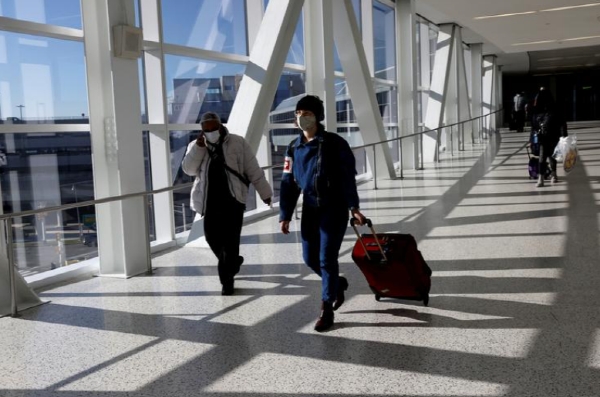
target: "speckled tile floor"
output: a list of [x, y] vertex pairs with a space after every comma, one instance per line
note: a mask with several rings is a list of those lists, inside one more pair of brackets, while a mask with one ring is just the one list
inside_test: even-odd
[[221, 297], [215, 258], [203, 248], [183, 248], [155, 256], [156, 275], [125, 280], [94, 278], [47, 290], [41, 295], [52, 303], [24, 312], [20, 319], [0, 318], [0, 397], [42, 396], [46, 397], [283, 396], [442, 396], [583, 397], [600, 396], [600, 260], [599, 217], [600, 185], [600, 126], [571, 125], [571, 133], [577, 133], [581, 164], [557, 184], [538, 189], [527, 178], [526, 134], [504, 132], [493, 138], [488, 147], [479, 145], [420, 171], [405, 172], [405, 180], [380, 181], [376, 191], [370, 183], [359, 186], [363, 210], [374, 222], [378, 231], [400, 231], [413, 234], [434, 272], [431, 305], [386, 299], [376, 303], [349, 253], [355, 237], [350, 229], [342, 248], [341, 269], [351, 282], [345, 305], [336, 313], [336, 327], [323, 335], [311, 330], [319, 311], [320, 283], [302, 263], [298, 232], [283, 237], [278, 231], [276, 217], [269, 218], [244, 226], [241, 249], [246, 261], [237, 279], [235, 296]]

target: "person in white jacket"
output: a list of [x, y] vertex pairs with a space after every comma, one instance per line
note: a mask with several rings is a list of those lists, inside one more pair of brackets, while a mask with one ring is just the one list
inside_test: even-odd
[[272, 189], [252, 150], [243, 137], [229, 133], [226, 127], [222, 125], [219, 116], [211, 111], [203, 114], [200, 120], [202, 131], [197, 139], [189, 144], [182, 163], [182, 168], [185, 173], [195, 178], [191, 193], [191, 208], [204, 217], [204, 231], [207, 242], [218, 260], [218, 269], [220, 281], [222, 285], [222, 295], [232, 295], [234, 291], [234, 277], [239, 271], [244, 258], [238, 254], [243, 217], [249, 185], [251, 182], [265, 204], [271, 204], [272, 196]]

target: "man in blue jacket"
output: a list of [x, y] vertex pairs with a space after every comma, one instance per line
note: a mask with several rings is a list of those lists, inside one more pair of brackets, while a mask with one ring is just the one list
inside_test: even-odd
[[321, 332], [330, 328], [334, 321], [334, 313], [344, 302], [344, 292], [348, 287], [348, 282], [345, 277], [340, 277], [338, 260], [339, 252], [347, 227], [350, 212], [360, 226], [366, 221], [365, 217], [359, 210], [359, 201], [355, 178], [355, 158], [347, 142], [337, 134], [325, 131], [324, 126], [320, 123], [324, 118], [323, 102], [317, 96], [307, 95], [297, 102], [295, 116], [295, 123], [301, 130], [299, 136], [290, 143], [286, 154], [281, 184], [280, 209], [280, 228], [283, 234], [289, 234], [289, 225], [301, 191], [303, 195], [301, 233], [304, 262], [322, 278], [322, 300], [321, 313], [314, 327], [316, 331]]

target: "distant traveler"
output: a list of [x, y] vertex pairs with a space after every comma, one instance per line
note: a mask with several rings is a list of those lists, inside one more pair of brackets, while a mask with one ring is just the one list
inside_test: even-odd
[[527, 102], [525, 92], [521, 92], [516, 95], [514, 99], [514, 114], [515, 128], [517, 132], [524, 132], [525, 116], [525, 110]]
[[557, 162], [552, 156], [555, 148], [559, 141], [561, 136], [568, 136], [567, 132], [566, 123], [564, 117], [557, 111], [554, 100], [550, 92], [543, 87], [541, 87], [534, 101], [533, 107], [532, 126], [529, 145], [533, 145], [537, 138], [539, 145], [539, 167], [537, 187], [544, 187], [544, 182], [545, 168], [549, 159], [551, 170], [551, 183], [558, 183], [557, 170]]

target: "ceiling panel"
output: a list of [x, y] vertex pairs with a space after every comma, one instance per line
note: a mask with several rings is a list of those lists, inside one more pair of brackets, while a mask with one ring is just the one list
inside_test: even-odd
[[[465, 42], [484, 42], [484, 52], [499, 54], [500, 64], [505, 64], [508, 70], [518, 64], [517, 69], [525, 67], [524, 57], [526, 53], [549, 50], [558, 51], [553, 57], [561, 57], [561, 50], [568, 49], [568, 55], [562, 56], [564, 64], [559, 66], [590, 65], [597, 63], [586, 55], [588, 51], [585, 47], [600, 47], [600, 1], [586, 0], [417, 0], [416, 4], [418, 13], [438, 24], [453, 22], [463, 26]], [[526, 12], [528, 14], [480, 19], [475, 19], [481, 17]], [[589, 5], [585, 7], [556, 11], [543, 11], [554, 8], [567, 7]], [[579, 63], [578, 58], [566, 58], [566, 56], [586, 56], [585, 63]], [[593, 56], [596, 50], [590, 50]], [[547, 57], [542, 54], [540, 58]]]

